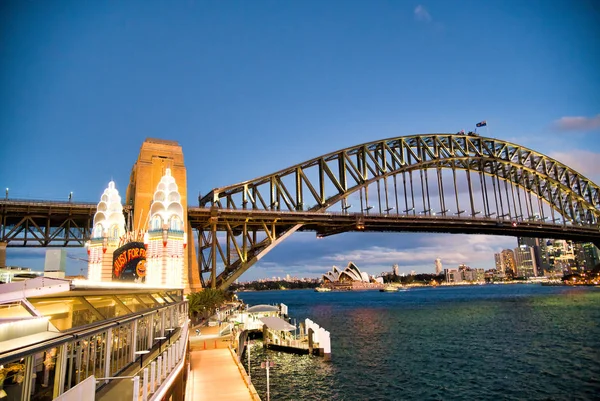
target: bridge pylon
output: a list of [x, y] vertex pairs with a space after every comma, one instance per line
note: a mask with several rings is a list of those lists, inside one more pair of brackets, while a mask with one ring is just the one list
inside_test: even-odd
[[183, 206], [184, 226], [187, 230], [187, 236], [189, 243], [186, 249], [185, 268], [187, 275], [184, 279], [186, 286], [186, 292], [195, 292], [202, 289], [196, 255], [195, 234], [187, 218], [187, 177], [183, 154], [181, 146], [175, 141], [147, 138], [142, 145], [138, 158], [132, 169], [130, 180], [125, 197], [127, 205], [133, 206], [133, 218], [131, 230], [146, 229], [149, 221], [150, 209], [155, 191], [167, 168], [171, 169], [171, 175], [175, 178], [181, 198], [181, 205]]

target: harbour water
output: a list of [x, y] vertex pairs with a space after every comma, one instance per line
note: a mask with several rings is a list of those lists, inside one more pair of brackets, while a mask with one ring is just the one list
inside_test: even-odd
[[253, 343], [251, 354], [251, 370], [252, 380], [262, 399], [266, 401], [266, 372], [259, 365], [267, 356], [276, 363], [270, 371], [270, 400], [597, 400], [600, 393], [600, 287], [545, 287], [538, 285], [488, 285], [483, 286], [416, 288], [404, 292], [384, 293], [377, 291], [317, 293], [312, 290], [245, 292], [238, 295], [243, 301], [252, 305], [264, 303], [285, 303], [289, 308], [289, 315], [299, 320], [308, 317], [331, 332], [332, 359], [329, 363], [318, 357], [291, 355], [262, 349], [260, 342]]

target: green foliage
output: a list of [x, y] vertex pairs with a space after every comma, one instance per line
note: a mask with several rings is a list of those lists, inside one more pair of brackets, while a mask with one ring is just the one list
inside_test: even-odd
[[242, 285], [232, 284], [229, 288], [233, 290], [252, 290], [256, 291], [267, 290], [295, 289], [307, 289], [319, 287], [320, 283], [319, 282], [287, 281], [272, 281], [260, 282], [256, 281], [246, 284]]
[[188, 300], [190, 317], [195, 317], [199, 316], [204, 317], [209, 316], [215, 313], [217, 308], [227, 300], [227, 295], [223, 290], [208, 288], [204, 288], [203, 290], [195, 293], [192, 293], [187, 296]]

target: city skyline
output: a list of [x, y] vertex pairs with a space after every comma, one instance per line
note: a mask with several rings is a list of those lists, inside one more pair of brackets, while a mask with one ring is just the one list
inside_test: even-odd
[[[540, 5], [512, 2], [467, 3], [452, 6], [443, 1], [382, 3], [340, 2], [248, 6], [239, 1], [226, 5], [200, 2], [166, 5], [159, 2], [91, 5], [65, 1], [53, 3], [3, 2], [1, 17], [3, 61], [0, 73], [0, 129], [4, 134], [0, 161], [4, 175], [0, 181], [12, 198], [67, 200], [97, 202], [111, 179], [123, 195], [140, 147], [146, 136], [174, 140], [182, 145], [187, 170], [190, 205], [197, 196], [215, 188], [255, 178], [332, 151], [374, 140], [417, 133], [470, 131], [478, 121], [488, 121], [481, 134], [517, 143], [558, 159], [599, 184], [600, 175], [600, 97], [598, 30], [592, 5], [563, 2]], [[295, 233], [244, 274], [241, 279], [290, 275], [309, 276], [352, 261], [371, 275], [398, 264], [401, 271], [431, 272], [438, 256], [446, 266], [467, 265], [489, 269], [494, 266], [494, 253], [517, 247], [517, 238], [470, 235], [349, 233], [316, 240], [314, 233]], [[8, 248], [7, 263], [42, 269], [45, 250]], [[70, 274], [77, 274], [84, 263], [70, 258], [67, 267]], [[69, 249], [72, 257], [85, 257], [84, 249]]]

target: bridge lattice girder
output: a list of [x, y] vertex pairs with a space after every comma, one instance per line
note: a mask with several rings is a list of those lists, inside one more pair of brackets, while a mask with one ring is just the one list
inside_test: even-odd
[[[559, 221], [571, 231], [586, 225], [585, 231], [597, 229], [600, 218], [600, 189], [593, 182], [557, 160], [519, 145], [496, 139], [462, 134], [427, 134], [385, 139], [348, 148], [322, 156], [263, 177], [226, 187], [215, 189], [201, 199], [200, 206], [218, 209], [284, 212], [322, 212], [339, 202], [343, 211], [347, 211], [349, 198], [359, 192], [361, 213], [368, 215], [373, 207], [368, 198], [370, 186], [376, 185], [378, 214], [400, 215], [402, 206], [405, 213], [416, 215], [414, 194], [423, 196], [423, 216], [435, 216], [431, 202], [428, 172], [434, 170], [438, 187], [434, 198], [439, 202], [439, 214], [447, 218], [451, 201], [445, 192], [444, 173], [452, 172], [458, 219], [478, 221], [474, 198], [478, 195], [473, 187], [478, 175], [483, 196], [482, 206], [485, 217], [521, 221], [544, 220], [551, 218], [552, 223]], [[226, 287], [282, 240], [308, 224], [301, 218], [284, 226], [274, 219], [248, 217], [243, 224], [224, 216], [214, 215], [212, 224], [198, 224], [201, 262], [202, 270], [211, 272], [212, 285]], [[468, 198], [460, 207], [456, 176], [456, 170], [466, 172]], [[418, 173], [421, 185], [416, 192], [413, 184], [413, 173]], [[216, 277], [216, 262], [218, 256], [225, 270]], [[221, 241], [217, 238], [217, 230], [225, 231], [225, 239]], [[330, 233], [350, 230], [337, 227]], [[398, 197], [398, 191], [404, 195], [404, 205]], [[441, 227], [439, 232], [455, 232]], [[407, 231], [418, 231], [414, 227]]]
[[7, 242], [10, 246], [39, 247], [57, 246], [62, 247], [81, 247], [90, 237], [94, 214], [96, 210], [96, 204], [63, 202], [43, 202], [11, 199], [0, 201], [0, 214], [2, 221], [0, 231], [0, 241]]

